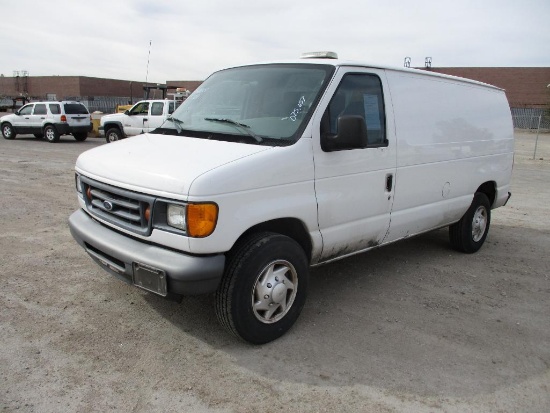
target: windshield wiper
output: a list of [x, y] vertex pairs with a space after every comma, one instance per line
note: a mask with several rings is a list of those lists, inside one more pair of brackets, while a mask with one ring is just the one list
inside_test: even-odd
[[264, 140], [263, 139], [255, 134], [250, 128], [250, 126], [236, 121], [228, 118], [216, 118], [206, 117], [208, 118], [204, 118], [204, 120], [208, 121], [224, 123], [227, 123], [237, 127], [239, 129], [244, 131], [250, 136], [256, 140], [256, 142], [260, 143]]
[[183, 131], [183, 128], [180, 126], [184, 124], [184, 122], [176, 118], [174, 118], [171, 116], [170, 116], [165, 120], [173, 122], [175, 127], [176, 127], [177, 132], [180, 133]]

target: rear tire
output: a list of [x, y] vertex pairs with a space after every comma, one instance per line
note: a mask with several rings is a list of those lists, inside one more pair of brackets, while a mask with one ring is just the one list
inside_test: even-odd
[[119, 129], [117, 128], [111, 128], [109, 129], [108, 129], [105, 136], [107, 144], [121, 139], [122, 137], [122, 135]]
[[305, 252], [299, 244], [291, 238], [273, 233], [265, 232], [248, 236], [236, 245], [229, 255], [225, 272], [216, 295], [216, 314], [221, 324], [230, 332], [246, 341], [255, 344], [263, 344], [279, 338], [290, 329], [297, 319], [305, 303], [307, 290], [309, 266]]
[[4, 123], [1, 128], [2, 128], [2, 134], [4, 138], [10, 140], [15, 139], [16, 135], [16, 134], [11, 124], [8, 123]]
[[44, 128], [44, 136], [47, 141], [51, 143], [55, 143], [55, 142], [59, 141], [60, 136], [54, 126], [50, 125], [49, 125]]
[[82, 132], [84, 133], [73, 133], [73, 136], [76, 141], [83, 141], [87, 139], [88, 135], [86, 132]]
[[491, 216], [490, 209], [490, 203], [488, 197], [483, 193], [477, 192], [474, 196], [471, 206], [460, 220], [449, 227], [449, 235], [451, 244], [453, 248], [459, 251], [467, 253], [473, 253], [478, 251], [483, 244], [488, 234]]

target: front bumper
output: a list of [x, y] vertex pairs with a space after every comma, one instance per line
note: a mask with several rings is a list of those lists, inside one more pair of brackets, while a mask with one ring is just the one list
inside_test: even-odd
[[166, 272], [168, 294], [187, 295], [193, 295], [210, 293], [216, 290], [223, 274], [225, 263], [225, 256], [221, 254], [206, 256], [194, 256], [148, 244], [117, 232], [101, 224], [90, 217], [87, 213], [80, 209], [74, 212], [69, 219], [69, 226], [72, 235], [98, 265], [106, 271], [118, 278], [128, 283], [132, 283], [133, 275], [133, 263], [139, 263], [161, 269]]

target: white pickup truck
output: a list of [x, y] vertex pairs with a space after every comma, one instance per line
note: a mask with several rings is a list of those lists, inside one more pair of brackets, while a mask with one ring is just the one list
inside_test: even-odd
[[145, 100], [137, 103], [130, 109], [122, 113], [111, 114], [103, 116], [100, 121], [99, 134], [104, 137], [108, 143], [119, 140], [123, 138], [149, 132], [159, 127], [165, 122], [169, 115], [173, 113], [175, 108], [175, 102], [172, 100]]
[[[492, 210], [505, 205], [509, 198], [514, 151], [513, 124], [504, 90], [478, 82], [424, 71], [321, 58], [314, 58], [234, 67], [214, 73], [156, 130], [113, 145], [104, 145], [82, 153], [76, 163], [76, 187], [80, 209], [71, 215], [69, 224], [73, 237], [104, 270], [125, 281], [163, 297], [216, 292], [215, 309], [221, 324], [236, 335], [252, 343], [266, 343], [282, 335], [294, 324], [306, 300], [309, 268], [369, 250], [439, 228], [449, 227], [450, 247], [471, 254], [480, 249], [489, 233]], [[483, 254], [471, 260], [484, 260]]]

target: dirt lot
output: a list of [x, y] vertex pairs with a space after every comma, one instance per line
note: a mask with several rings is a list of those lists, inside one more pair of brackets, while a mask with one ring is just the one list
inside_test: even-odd
[[298, 322], [286, 336], [265, 346], [252, 346], [236, 340], [219, 327], [214, 314], [212, 296], [189, 298], [179, 304], [164, 300], [120, 282], [98, 268], [70, 236], [66, 219], [77, 208], [72, 167], [80, 152], [104, 144], [99, 138], [79, 143], [66, 136], [56, 145], [22, 136], [13, 141], [0, 140], [0, 306], [0, 411], [37, 412], [397, 412], [549, 412], [550, 404], [550, 134], [541, 135], [536, 160], [532, 160], [535, 135], [516, 132], [517, 149], [511, 200], [507, 206], [494, 211], [489, 238], [479, 254], [465, 255], [450, 250], [445, 229], [312, 270], [308, 301]]

